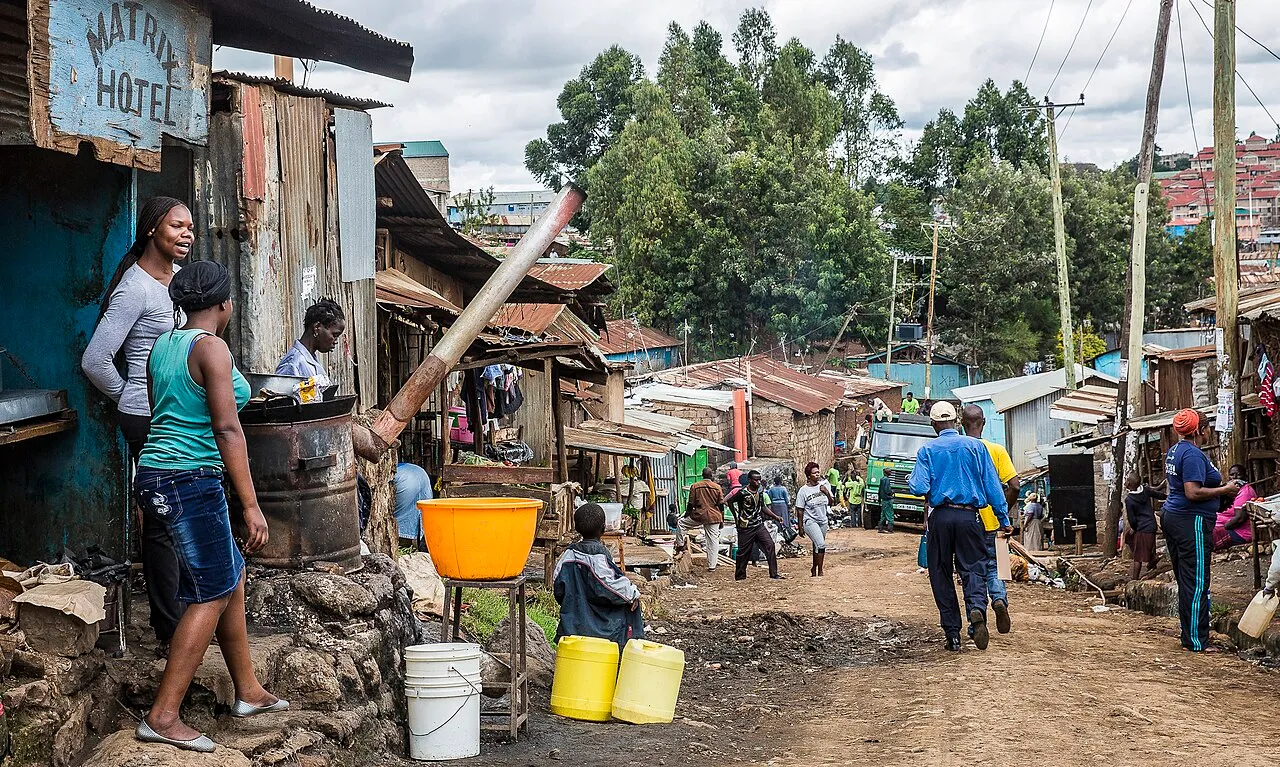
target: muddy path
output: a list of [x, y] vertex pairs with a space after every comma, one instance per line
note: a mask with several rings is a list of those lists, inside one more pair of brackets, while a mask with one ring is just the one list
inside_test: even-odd
[[536, 696], [532, 732], [516, 744], [485, 743], [482, 756], [470, 762], [501, 767], [556, 764], [599, 765], [767, 764], [772, 765], [965, 765], [1052, 764], [1056, 767], [1182, 763], [1244, 767], [1274, 765], [1280, 757], [1280, 674], [1250, 665], [1229, 654], [1194, 656], [1180, 649], [1174, 622], [1117, 609], [1096, 613], [1088, 596], [1017, 583], [1010, 588], [1015, 630], [1007, 636], [993, 635], [990, 650], [945, 654], [926, 577], [915, 572], [917, 536], [843, 530], [832, 532], [825, 578], [808, 578], [807, 561], [783, 560], [784, 581], [770, 581], [754, 567], [746, 583], [735, 583], [725, 567], [697, 579], [698, 588], [665, 593], [666, 615], [651, 621], [656, 639], [685, 649], [687, 667], [675, 724], [655, 727], [571, 722], [546, 714], [545, 693]]

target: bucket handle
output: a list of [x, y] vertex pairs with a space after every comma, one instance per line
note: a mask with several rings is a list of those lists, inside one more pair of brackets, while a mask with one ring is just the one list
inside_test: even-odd
[[[469, 701], [470, 696], [442, 723], [433, 729], [425, 733], [418, 733], [414, 731], [411, 725], [407, 724], [407, 728], [413, 737], [428, 737], [446, 726], [464, 709]], [[455, 674], [467, 684], [471, 689], [472, 694], [482, 694], [481, 688], [478, 688], [460, 672], [455, 667], [451, 665], [449, 671]]]

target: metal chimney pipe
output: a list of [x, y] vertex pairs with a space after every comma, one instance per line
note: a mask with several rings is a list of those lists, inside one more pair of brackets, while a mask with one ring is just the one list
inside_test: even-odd
[[369, 461], [377, 461], [393, 442], [495, 315], [511, 294], [585, 201], [585, 192], [570, 184], [562, 189], [544, 213], [514, 247], [497, 269], [376, 420], [370, 430], [357, 429], [354, 438], [356, 453]]

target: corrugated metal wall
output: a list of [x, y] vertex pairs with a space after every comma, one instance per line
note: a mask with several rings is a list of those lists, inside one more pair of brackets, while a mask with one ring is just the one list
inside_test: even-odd
[[[217, 111], [211, 116], [209, 229], [216, 240], [209, 253], [236, 274], [239, 304], [230, 341], [243, 370], [270, 372], [301, 332], [306, 309], [322, 296], [336, 300], [347, 314], [347, 331], [338, 348], [323, 361], [332, 379], [344, 394], [359, 391], [363, 408], [376, 404], [376, 357], [377, 321], [373, 279], [343, 282], [340, 248], [340, 200], [337, 176], [337, 149], [327, 127], [331, 109], [323, 99], [286, 95], [266, 86], [230, 84], [232, 112]], [[364, 262], [373, 256], [361, 253], [359, 257]]]
[[[0, 229], [5, 239], [0, 254], [0, 348], [7, 348], [39, 388], [64, 389], [79, 418], [76, 430], [0, 447], [0, 554], [22, 565], [58, 556], [65, 545], [81, 553], [94, 542], [116, 556], [122, 551], [124, 469], [113, 402], [96, 392], [80, 370], [80, 358], [97, 321], [98, 303], [106, 282], [132, 240], [132, 194], [129, 169], [57, 152], [27, 147], [0, 147]], [[7, 359], [0, 361], [6, 388], [34, 387]]]
[[[932, 367], [930, 400], [955, 399], [951, 390], [977, 383], [978, 379], [971, 380], [967, 369], [959, 365], [935, 363]], [[924, 363], [892, 363], [891, 380], [907, 384], [906, 390], [912, 391], [918, 399], [924, 399], [924, 389], [925, 367]], [[883, 362], [868, 364], [868, 374], [875, 378], [883, 378], [885, 374], [885, 366]]]
[[[665, 522], [668, 504], [677, 503], [680, 496], [681, 470], [685, 461], [683, 456], [673, 452], [669, 452], [662, 457], [649, 460], [654, 480], [654, 488], [658, 495], [660, 505], [655, 506], [652, 518], [652, 530], [662, 530], [666, 528]], [[665, 498], [661, 495], [665, 491]]]
[[1006, 447], [1018, 471], [1026, 471], [1032, 467], [1025, 453], [1041, 445], [1051, 443], [1069, 434], [1068, 426], [1065, 422], [1049, 418], [1049, 412], [1054, 402], [1066, 395], [1066, 390], [1054, 392], [1011, 409], [1004, 412], [1007, 440]]

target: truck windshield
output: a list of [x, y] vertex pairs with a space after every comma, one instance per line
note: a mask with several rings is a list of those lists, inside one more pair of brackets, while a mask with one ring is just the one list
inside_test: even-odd
[[919, 448], [931, 441], [932, 437], [917, 435], [896, 434], [881, 432], [876, 432], [873, 436], [871, 448], [871, 456], [875, 458], [901, 460], [914, 460]]

